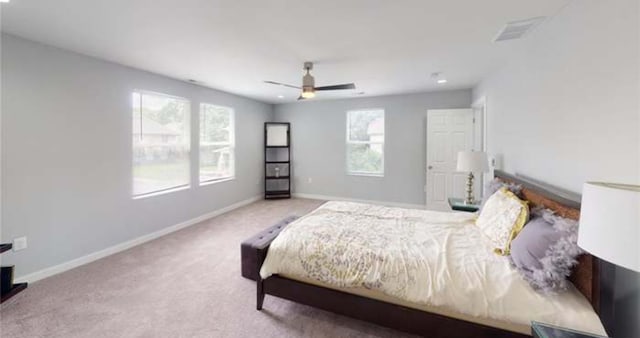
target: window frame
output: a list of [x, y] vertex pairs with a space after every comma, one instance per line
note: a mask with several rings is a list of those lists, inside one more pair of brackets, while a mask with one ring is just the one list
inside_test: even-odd
[[[384, 177], [385, 171], [386, 134], [386, 114], [384, 108], [368, 108], [366, 109], [360, 109], [348, 110], [346, 113], [346, 132], [345, 155], [345, 167], [347, 175], [352, 176], [379, 177]], [[373, 111], [381, 112], [383, 121], [383, 138], [382, 142], [350, 140], [350, 113], [367, 112], [371, 112]], [[381, 171], [379, 172], [355, 171], [349, 170], [349, 154], [348, 147], [352, 144], [381, 144], [382, 148]]]
[[[199, 106], [198, 119], [198, 180], [199, 186], [203, 186], [228, 181], [235, 180], [236, 176], [236, 132], [235, 109], [232, 107], [214, 104], [205, 102], [201, 102]], [[214, 142], [206, 145], [224, 145], [229, 144], [231, 151], [231, 175], [229, 176], [205, 180], [202, 180], [201, 169], [202, 161], [201, 163], [202, 140], [202, 130], [203, 122], [202, 124], [203, 108], [205, 106], [210, 106], [225, 109], [230, 112], [230, 138], [229, 142]]]
[[[133, 138], [129, 138], [132, 142], [130, 148], [132, 152], [131, 155], [131, 195], [134, 200], [156, 196], [189, 189], [191, 188], [191, 153], [192, 147], [191, 136], [192, 132], [191, 128], [192, 110], [191, 111], [192, 104], [191, 100], [185, 97], [184, 97], [152, 91], [139, 89], [135, 89], [130, 92], [131, 112], [132, 115], [134, 113], [133, 108], [133, 100], [134, 94], [138, 94], [140, 97], [140, 110], [142, 110], [142, 99], [144, 95], [149, 95], [158, 96], [184, 102], [188, 104], [189, 109], [186, 113], [186, 118], [185, 125], [187, 134], [185, 144], [187, 147], [187, 164], [188, 168], [187, 173], [187, 183], [175, 186], [152, 191], [139, 194], [135, 194], [135, 162], [134, 143]], [[133, 122], [130, 127], [132, 127], [130, 135], [133, 136], [135, 131], [133, 129]]]

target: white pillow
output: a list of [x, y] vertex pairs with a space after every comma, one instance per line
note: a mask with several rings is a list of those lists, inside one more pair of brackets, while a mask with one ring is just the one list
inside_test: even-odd
[[496, 247], [495, 252], [502, 255], [508, 255], [510, 250], [510, 245], [512, 241], [524, 226], [528, 219], [529, 209], [526, 202], [522, 201], [514, 194], [505, 188], [501, 188], [488, 199], [475, 223], [493, 243]]

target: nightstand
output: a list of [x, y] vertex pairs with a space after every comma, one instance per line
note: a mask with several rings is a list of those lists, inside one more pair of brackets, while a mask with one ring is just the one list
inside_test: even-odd
[[480, 204], [466, 204], [462, 198], [448, 198], [448, 202], [452, 210], [459, 211], [471, 212], [475, 212], [479, 210], [480, 206]]
[[532, 334], [534, 338], [605, 338], [607, 337], [592, 334], [559, 327], [548, 324], [545, 324], [533, 321], [531, 327], [532, 325]]

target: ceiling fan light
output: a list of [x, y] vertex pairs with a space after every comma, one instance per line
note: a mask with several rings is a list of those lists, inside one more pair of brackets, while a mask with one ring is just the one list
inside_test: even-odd
[[301, 95], [303, 98], [307, 99], [315, 97], [315, 92], [313, 87], [304, 86]]

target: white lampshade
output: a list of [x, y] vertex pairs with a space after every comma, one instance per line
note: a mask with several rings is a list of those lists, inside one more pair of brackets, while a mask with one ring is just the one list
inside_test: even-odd
[[586, 182], [583, 187], [578, 243], [581, 248], [602, 259], [625, 268], [640, 272], [640, 186], [594, 182]]
[[457, 162], [457, 171], [466, 172], [485, 172], [489, 170], [488, 160], [486, 152], [468, 151], [463, 151], [458, 153]]

